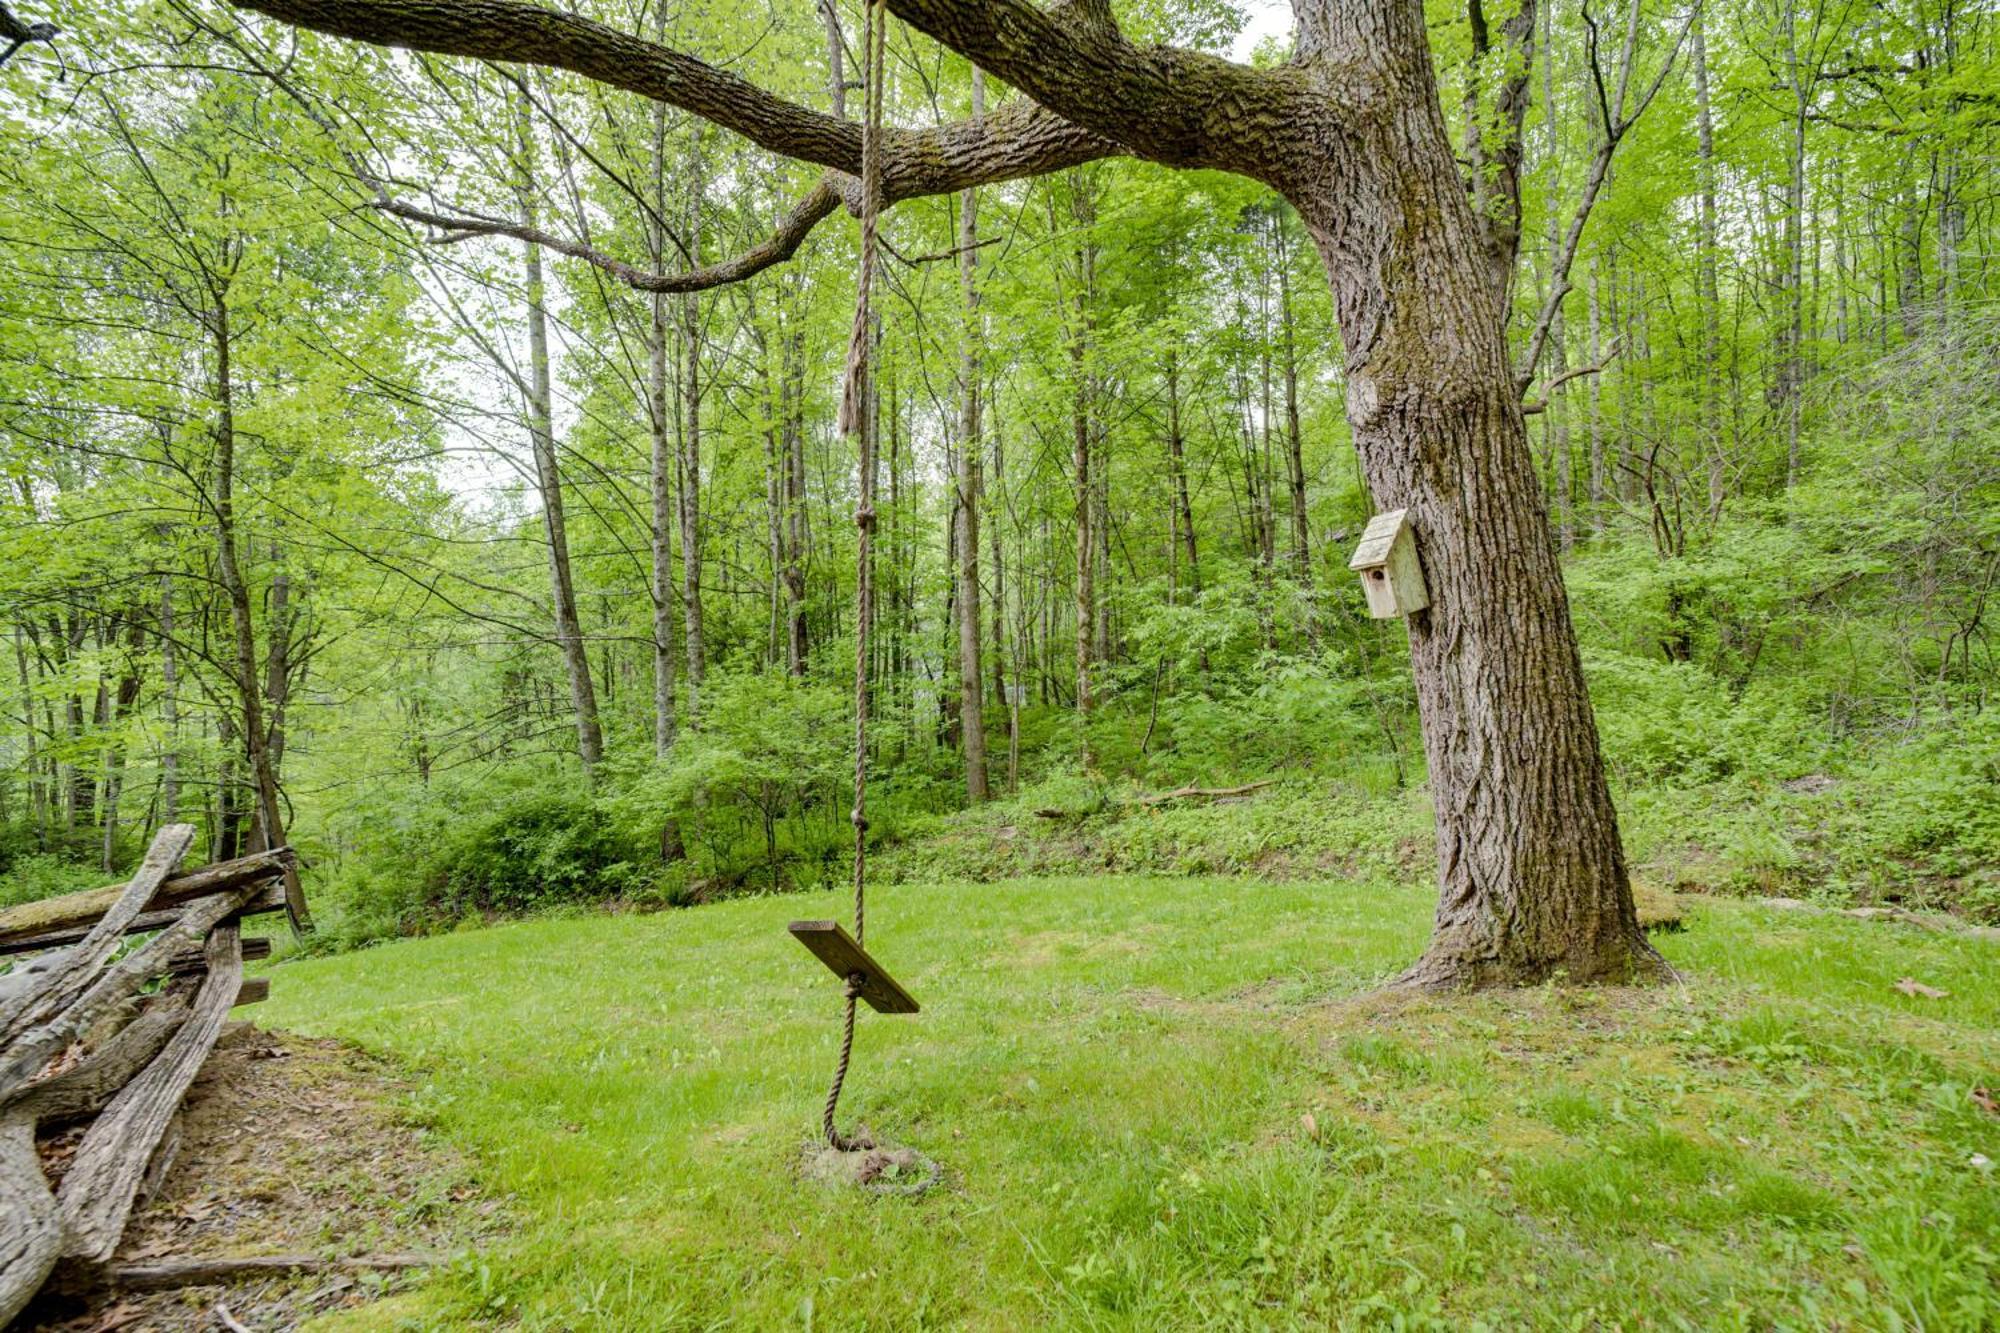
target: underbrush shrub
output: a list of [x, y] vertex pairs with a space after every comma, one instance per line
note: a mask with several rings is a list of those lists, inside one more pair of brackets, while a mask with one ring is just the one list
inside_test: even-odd
[[1435, 865], [1430, 806], [1422, 791], [1406, 790], [1382, 794], [1325, 779], [1292, 779], [1239, 797], [1146, 804], [1138, 787], [1105, 784], [1071, 772], [1051, 779], [1012, 798], [953, 816], [910, 822], [901, 841], [875, 862], [884, 878], [992, 881], [1026, 875], [1121, 873], [1179, 876], [1250, 874], [1283, 880], [1377, 874], [1425, 878]]
[[1838, 905], [1881, 904], [1956, 911], [1980, 923], [2000, 923], [2000, 717], [1977, 714], [1933, 723], [1905, 738], [1889, 738], [1820, 757], [1825, 765], [1807, 772], [1740, 773], [1704, 784], [1641, 784], [1620, 790], [1619, 803], [1628, 845], [1645, 872], [1669, 889], [1816, 897]]
[[449, 917], [491, 912], [514, 913], [615, 898], [635, 885], [639, 876], [628, 844], [620, 838], [606, 809], [587, 798], [541, 794], [517, 800], [447, 841], [432, 857], [425, 877], [427, 902]]
[[1811, 774], [1827, 762], [1836, 749], [1797, 692], [1757, 684], [1739, 691], [1700, 666], [1597, 648], [1585, 654], [1586, 672], [1607, 764], [1616, 779], [1634, 785], [1700, 786], [1736, 776], [1783, 781]]
[[0, 864], [0, 908], [45, 899], [76, 891], [99, 887], [114, 877], [105, 874], [98, 866], [52, 853], [31, 852], [17, 855]]

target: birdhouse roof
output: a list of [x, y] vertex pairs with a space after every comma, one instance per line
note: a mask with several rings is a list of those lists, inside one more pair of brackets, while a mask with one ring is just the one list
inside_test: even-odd
[[1368, 522], [1350, 563], [1350, 569], [1358, 570], [1387, 564], [1396, 541], [1408, 530], [1407, 509], [1399, 509], [1378, 514]]

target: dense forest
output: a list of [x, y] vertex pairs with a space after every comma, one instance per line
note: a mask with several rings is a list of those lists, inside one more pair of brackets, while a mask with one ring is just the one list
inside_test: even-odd
[[[837, 185], [684, 112], [563, 71], [340, 42], [197, 0], [74, 11], [0, 70], [0, 635], [0, 868], [12, 900], [102, 882], [168, 821], [196, 822], [211, 860], [286, 840], [301, 849], [322, 943], [340, 944], [569, 903], [685, 904], [739, 891], [836, 884], [850, 856], [857, 458], [835, 425], [854, 315], [858, 230]], [[2000, 23], [1990, 6], [1949, 1], [1471, 6], [1433, 1], [1427, 16], [1446, 118], [1476, 216], [1519, 257], [1495, 274], [1608, 767], [1636, 877], [1666, 887], [1913, 904], [2000, 921], [2000, 733], [1993, 607], [2000, 557]], [[1362, 863], [1433, 877], [1426, 767], [1404, 623], [1371, 619], [1347, 560], [1375, 506], [1351, 437], [1350, 371], [1319, 253], [1291, 204], [1245, 176], [1113, 158], [900, 202], [884, 213], [868, 343], [879, 472], [870, 681], [871, 839], [896, 877], [1122, 869], [1312, 877]], [[859, 7], [592, 5], [593, 14], [842, 120], [861, 116]], [[882, 117], [893, 132], [1032, 115], [1027, 98], [909, 27], [889, 27]], [[1218, 0], [1144, 0], [1117, 8], [1126, 35], [1279, 66], [1289, 25]], [[1276, 779], [1252, 804], [1157, 800], [1172, 788], [1228, 789]]]

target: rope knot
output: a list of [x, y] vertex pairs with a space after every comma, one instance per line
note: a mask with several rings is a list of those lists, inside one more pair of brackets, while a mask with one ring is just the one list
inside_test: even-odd
[[847, 976], [844, 989], [844, 999], [852, 1000], [860, 997], [865, 989], [867, 981], [866, 975], [857, 971]]
[[871, 504], [857, 509], [854, 518], [857, 528], [871, 532], [875, 530], [877, 519], [877, 512]]
[[866, 832], [870, 826], [868, 819], [861, 808], [857, 806], [851, 811], [850, 822], [857, 832]]

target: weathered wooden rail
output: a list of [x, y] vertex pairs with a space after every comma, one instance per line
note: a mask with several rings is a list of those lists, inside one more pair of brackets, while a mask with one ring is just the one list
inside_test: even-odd
[[[266, 997], [268, 982], [243, 978], [243, 961], [269, 955], [268, 941], [242, 939], [239, 923], [245, 916], [286, 909], [286, 877], [295, 875], [293, 853], [285, 847], [175, 874], [195, 835], [191, 825], [178, 824], [161, 829], [134, 878], [124, 884], [0, 910], [0, 954], [34, 954], [0, 978], [0, 1327], [12, 1319], [54, 1275], [76, 1286], [102, 1281], [134, 1207], [172, 1161], [180, 1105], [235, 1006]], [[35, 1149], [38, 1129], [89, 1120], [59, 1186], [52, 1188]], [[158, 932], [134, 950], [119, 953], [126, 935]]]

